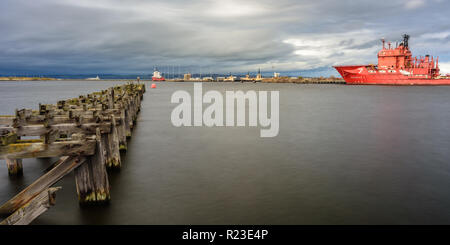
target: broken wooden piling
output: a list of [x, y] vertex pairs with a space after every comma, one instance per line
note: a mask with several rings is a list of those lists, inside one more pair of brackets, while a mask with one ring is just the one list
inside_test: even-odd
[[18, 209], [8, 217], [4, 220], [0, 222], [0, 225], [26, 225], [30, 224], [33, 220], [43, 213], [56, 203], [56, 192], [62, 187], [53, 187], [47, 189], [31, 199], [30, 201]]
[[[15, 116], [0, 116], [0, 158], [6, 160], [9, 176], [17, 176], [23, 173], [22, 158], [60, 157], [59, 161], [55, 163], [53, 169], [24, 190], [15, 197], [0, 207], [0, 213], [13, 213], [38, 196], [62, 177], [74, 170], [78, 197], [80, 204], [106, 203], [110, 200], [109, 185], [107, 169], [121, 169], [120, 151], [127, 151], [127, 138], [131, 138], [131, 130], [135, 126], [145, 90], [145, 84], [129, 83], [75, 98], [59, 101], [55, 104], [39, 104], [38, 110], [24, 109], [16, 110]], [[39, 139], [23, 139], [29, 136], [39, 137]]]

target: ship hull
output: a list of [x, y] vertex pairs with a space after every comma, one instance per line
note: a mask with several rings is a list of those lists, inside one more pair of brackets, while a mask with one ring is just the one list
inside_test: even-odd
[[334, 68], [338, 71], [343, 78], [347, 84], [352, 85], [450, 85], [450, 79], [423, 78], [417, 77], [413, 77], [405, 75], [399, 74], [382, 74], [378, 72], [374, 73], [368, 73], [363, 70], [364, 66], [335, 66]]
[[152, 81], [165, 81], [165, 78], [163, 77], [160, 78], [152, 77]]

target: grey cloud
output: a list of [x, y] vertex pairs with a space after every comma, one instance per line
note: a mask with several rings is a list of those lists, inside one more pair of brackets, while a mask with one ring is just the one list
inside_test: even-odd
[[[78, 0], [44, 0], [40, 1], [4, 0], [0, 2], [0, 73], [27, 71], [62, 73], [114, 72], [118, 73], [143, 72], [151, 70], [152, 66], [159, 64], [189, 66], [204, 66], [217, 71], [246, 70], [250, 67], [267, 67], [275, 64], [279, 70], [301, 70], [328, 67], [337, 63], [356, 63], [371, 62], [375, 57], [374, 49], [379, 43], [380, 38], [399, 40], [402, 33], [409, 32], [412, 37], [411, 43], [417, 45], [419, 51], [424, 51], [421, 45], [429, 44], [437, 46], [443, 43], [448, 43], [448, 39], [419, 38], [424, 34], [450, 31], [449, 18], [446, 11], [450, 5], [445, 1], [428, 1], [419, 7], [409, 6], [407, 0], [377, 1], [333, 1], [329, 0], [319, 1], [274, 0], [223, 1], [201, 0], [190, 1], [100, 0], [96, 1]], [[450, 61], [450, 56], [445, 48], [436, 48], [442, 59]], [[307, 41], [308, 45], [296, 46], [284, 40], [294, 40]], [[313, 44], [318, 40], [324, 44], [318, 47]]]

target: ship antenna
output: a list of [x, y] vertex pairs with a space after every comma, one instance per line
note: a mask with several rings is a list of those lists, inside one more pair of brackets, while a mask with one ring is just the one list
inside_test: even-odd
[[384, 37], [380, 40], [382, 41], [383, 49], [385, 49], [385, 38]]
[[410, 47], [409, 46], [408, 42], [410, 37], [409, 35], [405, 34], [403, 35], [404, 41], [403, 39], [404, 47], [406, 48]]

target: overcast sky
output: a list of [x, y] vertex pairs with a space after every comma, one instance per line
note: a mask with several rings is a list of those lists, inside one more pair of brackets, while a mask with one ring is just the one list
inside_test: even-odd
[[381, 45], [380, 38], [384, 37], [388, 40], [400, 41], [403, 33], [411, 34], [410, 45], [414, 55], [440, 55], [441, 69], [450, 73], [450, 0], [372, 0], [364, 1], [334, 0], [230, 0], [171, 0], [152, 1], [144, 0], [38, 0], [0, 0], [0, 73], [19, 73], [24, 72], [45, 73], [139, 73], [151, 71], [154, 65], [200, 66], [204, 71], [223, 72], [253, 71], [260, 67], [264, 70], [302, 70], [322, 68], [340, 64], [376, 63], [376, 54]]

